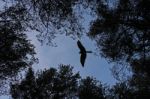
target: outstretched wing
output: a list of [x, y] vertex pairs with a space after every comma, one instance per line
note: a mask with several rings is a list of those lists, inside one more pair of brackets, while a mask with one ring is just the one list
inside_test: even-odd
[[80, 61], [83, 67], [84, 67], [85, 60], [86, 58], [86, 53], [82, 53], [80, 57]]
[[81, 52], [86, 52], [86, 51], [84, 47], [78, 39], [77, 44]]

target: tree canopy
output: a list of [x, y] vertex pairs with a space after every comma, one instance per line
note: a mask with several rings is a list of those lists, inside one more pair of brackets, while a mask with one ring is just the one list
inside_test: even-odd
[[97, 19], [93, 22], [89, 32], [88, 34], [92, 39], [96, 40], [98, 46], [100, 50], [102, 55], [112, 61], [118, 61], [123, 60], [127, 62], [131, 62], [136, 59], [145, 59], [148, 55], [149, 57], [150, 47], [149, 40], [150, 42], [150, 37], [149, 30], [150, 32], [149, 26], [150, 26], [149, 22], [150, 20], [148, 16], [150, 15], [150, 11], [149, 7], [150, 1], [148, 0], [118, 0], [112, 9], [111, 5], [107, 5], [104, 3], [100, 3], [97, 7]]
[[[137, 98], [147, 97], [149, 92], [149, 80], [148, 80], [150, 76], [149, 73], [149, 66], [150, 46], [150, 23], [150, 17], [149, 19], [150, 11], [150, 1], [148, 0], [118, 0], [111, 8], [110, 5], [106, 3], [99, 3], [97, 7], [97, 19], [93, 22], [89, 33], [88, 32], [89, 37], [97, 42], [97, 45], [100, 51], [101, 55], [108, 59], [112, 62], [118, 62], [120, 65], [117, 66], [121, 66], [121, 64], [128, 63], [128, 67], [131, 68], [132, 72], [132, 78], [128, 78], [129, 82], [128, 85], [132, 90], [132, 96], [134, 93], [135, 97], [133, 98]], [[119, 89], [124, 86], [127, 86], [121, 84], [121, 86], [118, 85], [119, 88], [115, 88], [115, 90]], [[121, 95], [121, 93], [119, 97], [123, 97]], [[123, 98], [124, 99], [125, 98], [125, 94]], [[125, 88], [124, 91], [126, 90]]]
[[73, 73], [73, 67], [72, 67], [68, 65], [60, 65], [58, 70], [54, 68], [51, 68], [47, 70], [35, 73], [37, 74], [36, 76], [34, 72], [30, 67], [29, 69], [25, 76], [25, 78], [19, 82], [15, 83], [11, 85], [11, 94], [13, 98], [14, 99], [34, 99], [32, 98], [40, 99], [42, 98], [47, 99], [51, 98], [52, 99], [66, 99], [64, 98], [70, 99], [79, 97], [81, 99], [104, 99], [103, 90], [102, 92], [103, 88], [102, 85], [98, 85], [98, 81], [90, 77], [84, 78], [86, 79], [81, 79], [79, 73]]
[[79, 89], [79, 99], [105, 99], [105, 95], [104, 97], [105, 94], [104, 89], [101, 83], [97, 80], [91, 77], [86, 77], [86, 78], [81, 80], [80, 82]]
[[[37, 35], [37, 39], [42, 42], [45, 42], [52, 45], [52, 40], [59, 34], [63, 34], [67, 35], [74, 37], [79, 37], [86, 34], [92, 40], [96, 41], [98, 49], [98, 53], [107, 59], [111, 62], [119, 63], [115, 69], [114, 69], [118, 75], [117, 70], [123, 64], [127, 64], [130, 69], [131, 69], [132, 73], [131, 77], [126, 80], [126, 82], [120, 82], [110, 89], [112, 97], [118, 97], [122, 99], [131, 98], [140, 98], [149, 96], [150, 88], [150, 80], [149, 82], [150, 74], [149, 60], [150, 58], [150, 16], [150, 0], [114, 0], [116, 1], [108, 0], [41, 0], [1, 0], [3, 5], [0, 10], [0, 79], [4, 79], [12, 76], [17, 74], [21, 70], [28, 66], [32, 66], [32, 63], [36, 61], [34, 49], [34, 47], [27, 38], [24, 32], [31, 30], [35, 30], [40, 33]], [[38, 96], [35, 95], [39, 95], [38, 97], [56, 97], [54, 98], [63, 97], [74, 97], [79, 88], [79, 97], [82, 98], [87, 94], [91, 97], [100, 98], [104, 99], [102, 92], [102, 87], [99, 87], [96, 82], [93, 78], [87, 78], [81, 81], [79, 86], [77, 85], [79, 77], [78, 73], [74, 75], [71, 68], [66, 66], [60, 66], [59, 72], [55, 68], [38, 73], [40, 74], [36, 78], [32, 69], [30, 68], [26, 75], [24, 80], [11, 86], [11, 90], [13, 98], [19, 97], [30, 98], [34, 98]], [[82, 25], [82, 15], [84, 12], [86, 8], [95, 18], [95, 20], [91, 22], [89, 32], [84, 34], [84, 29]], [[93, 87], [96, 92], [91, 91]], [[36, 94], [41, 91], [42, 90], [41, 94]], [[92, 94], [88, 94], [92, 92]], [[49, 78], [50, 76], [51, 80]]]
[[27, 36], [23, 33], [22, 32], [22, 27], [19, 26], [18, 23], [8, 22], [1, 22], [0, 25], [0, 79], [5, 79], [10, 76], [16, 75], [18, 71], [20, 71], [25, 68], [25, 67], [30, 66], [36, 61], [36, 58], [33, 56], [35, 55], [34, 46], [29, 42], [31, 41], [27, 40]]

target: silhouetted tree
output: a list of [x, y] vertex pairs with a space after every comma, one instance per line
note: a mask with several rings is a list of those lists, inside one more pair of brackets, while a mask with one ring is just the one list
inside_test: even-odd
[[17, 83], [11, 85], [11, 94], [14, 99], [34, 99], [58, 99], [71, 98], [76, 97], [77, 93], [78, 85], [78, 80], [80, 77], [78, 73], [73, 73], [72, 69], [74, 69], [68, 65], [62, 65], [59, 67], [59, 71], [53, 68], [47, 69], [49, 70], [42, 71], [37, 73], [37, 78], [34, 74], [34, 73], [30, 67], [25, 77], [21, 82], [17, 82]]
[[[1, 5], [0, 18], [0, 80], [4, 83], [0, 83], [0, 87], [1, 91], [0, 94], [7, 94], [7, 92], [5, 91], [7, 87], [6, 88], [3, 86], [7, 86], [4, 84], [8, 84], [11, 78], [17, 75], [17, 73], [23, 70], [27, 67], [32, 65], [35, 62], [37, 62], [37, 60], [34, 56], [35, 54], [34, 47], [27, 38], [26, 34], [22, 33], [26, 30], [24, 27], [25, 23], [24, 19], [25, 15], [25, 9], [18, 7], [20, 6], [11, 7], [7, 9], [6, 10], [6, 5], [4, 9], [3, 10]], [[2, 5], [2, 0], [1, 3]]]
[[[149, 59], [150, 55], [150, 27], [150, 16], [149, 18], [150, 12], [150, 1], [148, 0], [117, 0], [119, 1], [114, 1], [114, 6], [113, 3], [109, 4], [106, 0], [106, 2], [97, 2], [97, 9], [95, 10], [97, 14], [97, 19], [93, 22], [89, 32], [88, 35], [91, 39], [95, 40], [102, 56], [109, 59], [111, 61], [121, 63], [121, 64], [128, 63], [133, 73], [132, 78], [127, 80], [129, 80], [129, 85], [127, 85], [132, 91], [131, 93], [133, 97], [131, 98], [136, 99], [136, 98], [140, 99], [144, 98], [149, 97], [150, 87], [149, 79], [150, 77]], [[128, 93], [128, 88], [126, 94], [126, 85], [118, 84], [116, 84], [115, 92], [118, 92], [114, 95], [118, 94], [120, 98], [118, 99], [127, 99]]]
[[133, 71], [133, 75], [132, 77], [129, 81], [130, 87], [132, 87], [135, 95], [136, 97], [134, 98], [138, 98], [140, 99], [148, 97], [150, 97], [150, 74], [149, 69], [150, 71], [149, 65], [150, 67], [150, 61], [148, 57], [145, 59], [144, 60], [145, 60], [143, 64], [143, 60], [144, 59], [134, 60], [131, 65], [134, 72]]
[[91, 77], [87, 77], [87, 78], [81, 80], [79, 84], [79, 90], [78, 95], [79, 93], [79, 99], [105, 99], [105, 96], [103, 95], [105, 95], [103, 86], [101, 86], [103, 85], [99, 83], [101, 82], [99, 82], [95, 79]]
[[150, 82], [148, 78], [142, 77], [138, 75], [136, 77], [135, 75], [130, 79], [128, 80], [130, 81], [116, 83], [115, 85], [108, 89], [108, 94], [106, 95], [107, 99], [141, 99], [145, 98], [143, 99], [150, 97], [149, 92], [150, 94], [149, 85], [150, 83], [148, 82]]
[[57, 95], [54, 96], [58, 97], [58, 95], [61, 99], [61, 97], [64, 98], [71, 98], [75, 97], [76, 93], [77, 93], [78, 85], [78, 81], [80, 77], [79, 73], [74, 74], [73, 71], [73, 67], [62, 65], [60, 65], [58, 73], [58, 79], [56, 79], [56, 81], [54, 85], [54, 90], [56, 91]]
[[31, 66], [36, 60], [36, 58], [34, 56], [35, 52], [34, 50], [34, 46], [27, 40], [27, 36], [26, 35], [22, 33], [22, 27], [20, 27], [17, 23], [9, 22], [1, 22], [0, 25], [0, 79], [6, 79], [8, 77], [15, 75], [20, 71], [28, 66]]
[[[80, 36], [81, 34], [82, 33], [78, 31], [82, 31], [82, 24], [81, 26], [79, 19], [78, 21], [79, 16], [75, 15], [75, 11], [72, 10], [78, 6], [74, 6], [77, 5], [79, 3], [78, 0], [59, 0], [61, 1], [53, 0], [44, 0], [46, 1], [40, 0], [13, 0], [11, 4], [11, 2], [9, 2], [9, 5], [7, 1], [2, 1], [5, 3], [6, 7], [4, 5], [3, 9], [4, 7], [3, 13], [0, 13], [0, 17], [2, 16], [6, 18], [8, 20], [13, 20], [20, 21], [20, 26], [21, 24], [24, 28], [29, 30], [30, 29], [40, 32], [41, 33], [37, 36], [39, 41], [44, 42], [45, 42], [48, 44], [52, 44], [52, 39], [58, 34], [72, 35], [72, 37]], [[58, 30], [57, 32], [55, 31]]]
[[133, 93], [133, 89], [131, 88], [127, 82], [120, 82], [118, 83], [117, 83], [114, 85], [109, 89], [108, 88], [109, 92], [109, 96], [108, 94], [107, 97], [109, 99], [136, 99]]
[[54, 88], [54, 82], [56, 78], [57, 80], [57, 70], [54, 68], [50, 68], [50, 69], [38, 72], [37, 75], [37, 77], [36, 82], [38, 87], [37, 88], [37, 94], [38, 92], [37, 98], [39, 99], [43, 98], [48, 99], [49, 98], [53, 98], [55, 94], [55, 91], [53, 90]]
[[24, 80], [23, 80], [19, 83], [18, 83], [11, 85], [11, 94], [13, 99], [36, 99], [37, 93], [36, 94], [36, 89], [37, 85], [35, 79], [36, 81], [34, 74], [34, 70], [33, 72], [32, 68], [29, 68], [25, 76]]
[[[108, 2], [102, 2], [98, 4], [97, 9], [97, 20], [94, 21], [88, 34], [89, 36], [90, 37], [96, 41], [99, 48], [103, 56], [108, 58], [112, 61], [125, 61], [130, 62], [134, 59], [138, 59], [140, 57], [146, 57], [149, 55], [150, 49], [150, 43], [149, 45], [150, 39], [150, 33], [149, 35], [150, 28], [149, 30], [150, 25], [149, 23], [150, 19], [148, 16], [150, 15], [150, 11], [149, 7], [150, 1], [148, 0], [118, 0], [118, 3], [116, 0], [115, 5], [112, 4], [109, 5]], [[110, 5], [112, 6], [111, 8]]]

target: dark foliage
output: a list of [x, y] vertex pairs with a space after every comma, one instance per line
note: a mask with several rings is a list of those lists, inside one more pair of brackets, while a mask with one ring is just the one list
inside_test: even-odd
[[[21, 71], [25, 69], [27, 67], [32, 66], [33, 63], [37, 62], [37, 59], [33, 56], [36, 54], [34, 50], [34, 47], [27, 38], [26, 34], [23, 32], [26, 30], [25, 27], [27, 20], [25, 19], [26, 15], [26, 9], [19, 6], [19, 5], [8, 7], [5, 4], [5, 8], [4, 6], [3, 10], [1, 5], [0, 18], [0, 82], [1, 80], [0, 87], [0, 95], [3, 94], [8, 94], [8, 92], [6, 88], [8, 88], [7, 85], [13, 78], [15, 76]], [[1, 1], [0, 1], [1, 3], [3, 2]]]
[[35, 76], [33, 71], [30, 67], [29, 69], [25, 76], [25, 78], [19, 82], [16, 83], [11, 85], [11, 94], [13, 98], [14, 99], [55, 99], [70, 99], [74, 98], [76, 99], [77, 97], [80, 99], [104, 99], [104, 94], [102, 85], [96, 80], [90, 77], [85, 78], [87, 79], [82, 79], [79, 84], [80, 77], [79, 73], [74, 73], [72, 72], [73, 68], [68, 65], [60, 65], [59, 69], [57, 71], [55, 68], [51, 68], [47, 70], [41, 71], [37, 73], [37, 77], [36, 74]]
[[[5, 15], [4, 17], [6, 17], [12, 20], [22, 21], [21, 22], [20, 24], [26, 29], [36, 30], [36, 31], [41, 33], [38, 35], [37, 36], [39, 41], [43, 42], [41, 43], [45, 42], [48, 44], [53, 45], [52, 41], [56, 36], [58, 34], [72, 35], [72, 37], [80, 36], [81, 34], [82, 33], [78, 31], [82, 31], [82, 26], [78, 20], [79, 16], [76, 16], [74, 10], [73, 12], [73, 7], [79, 3], [78, 0], [43, 0], [13, 0], [11, 4], [11, 2], [9, 2], [9, 7], [7, 1], [3, 1], [6, 5], [4, 13], [0, 13], [0, 16]], [[56, 31], [57, 29], [57, 33]]]
[[109, 95], [106, 97], [109, 99], [137, 99], [135, 98], [134, 97], [133, 90], [131, 89], [129, 85], [125, 82], [121, 82], [119, 83], [115, 83], [117, 84], [111, 87], [113, 88], [109, 89]]
[[16, 99], [20, 99], [21, 97], [25, 97], [22, 99], [33, 99], [31, 98], [36, 99], [36, 94], [37, 96], [36, 89], [36, 85], [34, 73], [32, 69], [30, 67], [28, 71], [26, 74], [25, 80], [23, 80], [20, 84], [18, 83], [14, 85], [11, 85], [11, 90], [12, 98]]
[[76, 95], [77, 90], [78, 86], [78, 80], [80, 77], [78, 73], [75, 73], [75, 75], [72, 71], [73, 68], [69, 66], [62, 65], [59, 67], [59, 71], [53, 68], [47, 69], [49, 70], [42, 71], [38, 73], [37, 77], [35, 76], [33, 71], [32, 71], [30, 67], [28, 71], [26, 74], [24, 79], [19, 83], [19, 82], [15, 84], [11, 85], [11, 94], [14, 99], [21, 99], [19, 98], [26, 99], [46, 99], [61, 99], [75, 97]]
[[79, 93], [79, 99], [105, 99], [104, 94], [105, 96], [104, 92], [104, 89], [102, 85], [101, 86], [100, 82], [93, 78], [89, 77], [88, 77], [84, 79], [83, 78], [80, 82], [79, 89], [78, 95]]
[[149, 45], [150, 39], [150, 32], [149, 34], [150, 28], [149, 30], [150, 24], [150, 19], [148, 16], [150, 15], [150, 11], [149, 7], [150, 1], [148, 0], [119, 0], [117, 1], [113, 8], [108, 7], [110, 6], [105, 4], [107, 3], [100, 3], [97, 7], [97, 16], [98, 14], [97, 20], [94, 21], [91, 27], [90, 31], [88, 35], [93, 39], [96, 40], [97, 44], [99, 48], [102, 52], [100, 53], [104, 56], [108, 58], [112, 61], [120, 61], [124, 60], [128, 62], [129, 62], [134, 59], [138, 59], [140, 57], [145, 56], [145, 57], [149, 55], [150, 50], [150, 43]]
[[16, 23], [10, 22], [1, 22], [0, 25], [0, 79], [4, 79], [10, 76], [16, 75], [18, 72], [28, 66], [31, 66], [36, 60], [34, 56], [35, 52], [34, 51], [34, 46], [27, 40], [27, 36], [21, 32], [22, 28]]
[[[107, 1], [98, 3], [97, 9], [96, 11], [97, 15], [97, 19], [93, 22], [89, 32], [88, 35], [91, 39], [95, 40], [100, 51], [101, 55], [108, 59], [112, 62], [116, 62], [125, 65], [127, 62], [130, 69], [131, 67], [132, 73], [132, 78], [128, 78], [128, 83], [126, 84], [119, 83], [114, 86], [113, 91], [115, 93], [111, 94], [111, 95], [120, 99], [136, 99], [136, 98], [140, 99], [144, 98], [149, 97], [150, 89], [150, 80], [149, 82], [150, 74], [149, 62], [150, 50], [150, 21], [150, 17], [148, 17], [150, 14], [150, 1], [148, 0], [117, 0], [119, 1], [115, 1], [115, 6], [114, 4], [111, 8]], [[118, 74], [117, 70], [115, 73]]]

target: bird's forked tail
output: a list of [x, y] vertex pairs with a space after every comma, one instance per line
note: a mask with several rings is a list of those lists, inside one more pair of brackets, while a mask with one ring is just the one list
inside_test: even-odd
[[86, 53], [92, 53], [92, 51], [86, 51]]

